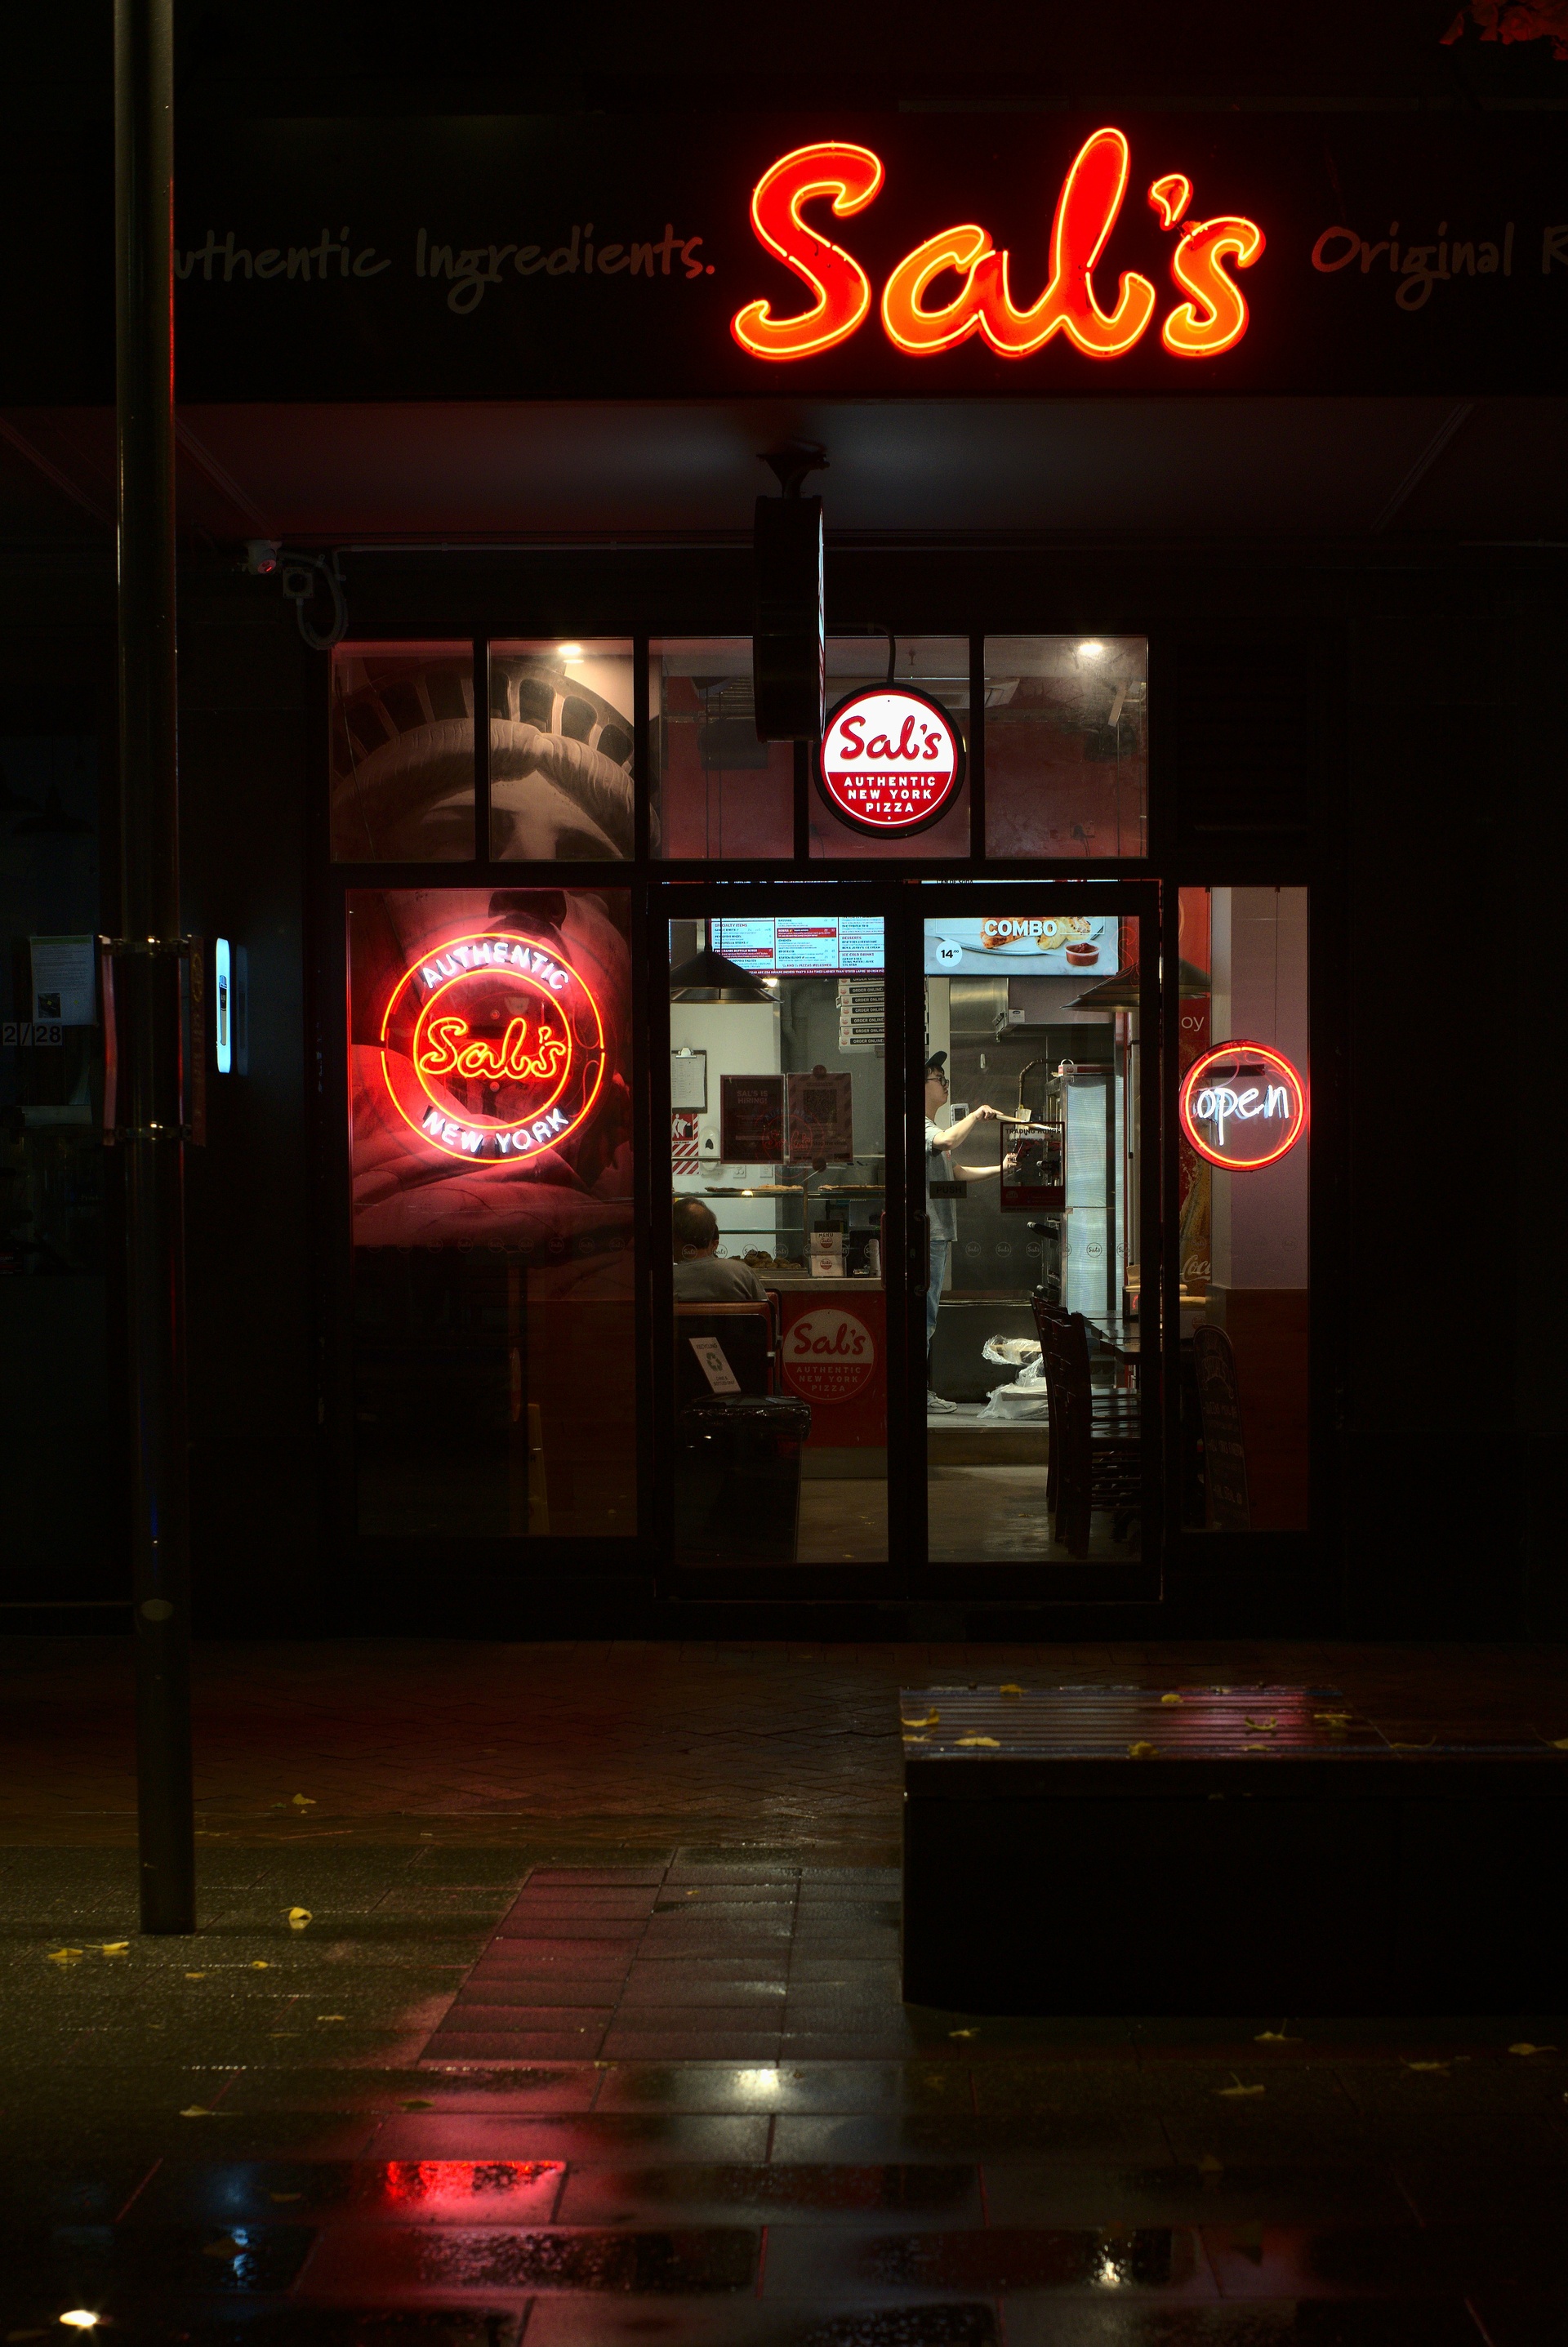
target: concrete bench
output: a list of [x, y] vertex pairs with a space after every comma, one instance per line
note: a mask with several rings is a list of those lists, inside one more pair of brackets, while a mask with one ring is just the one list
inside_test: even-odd
[[1042, 1686], [1008, 1695], [993, 1686], [908, 1688], [900, 1696], [906, 1765], [903, 1990], [907, 2002], [972, 2013], [1259, 2014], [1546, 2013], [1568, 2009], [1568, 1950], [1558, 1922], [1568, 1827], [1568, 1757], [1546, 1726], [1459, 1722], [1401, 1736], [1362, 1717], [1331, 1687], [1129, 1688]]

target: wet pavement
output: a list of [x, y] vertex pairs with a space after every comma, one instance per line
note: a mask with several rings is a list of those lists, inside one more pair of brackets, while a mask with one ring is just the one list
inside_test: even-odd
[[[528, 1843], [509, 1819], [487, 1846], [432, 1817], [395, 1841], [343, 1832], [293, 1802], [297, 1741], [272, 1768], [280, 1804], [201, 1846], [202, 1930], [190, 1940], [137, 1936], [132, 1853], [114, 1844], [0, 1846], [0, 2342], [65, 2340], [67, 2312], [96, 2313], [117, 2347], [167, 2341], [210, 2347], [603, 2347], [634, 2342], [710, 2347], [1548, 2347], [1568, 2341], [1568, 2018], [1534, 2013], [1422, 2022], [1265, 2014], [1009, 2021], [903, 2007], [897, 1999], [897, 1877], [861, 1755], [844, 1756], [845, 1814], [835, 1831], [831, 1770], [775, 1840], [764, 1801], [723, 1839], [655, 1841], [677, 1793], [651, 1764], [619, 1847], [599, 1824], [575, 1850], [571, 1811]], [[733, 1751], [782, 1708], [760, 1669], [729, 1681], [752, 1699], [726, 1721], [715, 1696], [705, 1720]], [[860, 1679], [861, 1724], [875, 1726], [883, 1666]], [[1524, 1683], [1511, 1715], [1545, 1696]], [[337, 1807], [354, 1791], [340, 1756]], [[1485, 1698], [1508, 1712], [1499, 1674]]]

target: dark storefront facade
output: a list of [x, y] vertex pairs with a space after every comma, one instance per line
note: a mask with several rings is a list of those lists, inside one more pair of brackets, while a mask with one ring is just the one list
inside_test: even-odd
[[[1563, 408], [1552, 372], [1568, 310], [1568, 185], [1552, 118], [1108, 117], [859, 114], [630, 121], [588, 147], [561, 122], [403, 122], [395, 171], [384, 127], [313, 121], [192, 133], [178, 235], [188, 538], [181, 688], [187, 924], [207, 945], [205, 1139], [188, 1163], [197, 1620], [232, 1633], [1136, 1636], [1562, 1635], [1552, 1476], [1558, 1414], [1551, 1098], [1560, 994]], [[112, 870], [109, 580], [92, 528], [108, 442], [91, 349], [47, 345], [48, 288], [30, 283], [51, 374], [12, 365], [7, 444], [31, 494], [75, 515], [9, 601], [5, 774], [13, 937], [5, 1287], [18, 1602], [86, 1605], [118, 1594], [114, 1153], [102, 1149], [102, 1002], [67, 1003], [84, 938], [114, 927], [94, 863]], [[752, 503], [794, 446], [826, 518], [824, 738], [759, 739]], [[754, 1299], [683, 1294], [669, 1235], [674, 1200], [700, 1200]], [[1039, 1296], [1090, 1348], [1087, 1383], [1047, 1387]]]

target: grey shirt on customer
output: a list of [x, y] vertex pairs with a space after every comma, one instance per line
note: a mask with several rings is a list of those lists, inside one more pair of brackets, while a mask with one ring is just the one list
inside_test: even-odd
[[750, 1266], [737, 1260], [703, 1255], [675, 1262], [673, 1275], [673, 1290], [676, 1301], [729, 1302], [766, 1300], [766, 1291]]

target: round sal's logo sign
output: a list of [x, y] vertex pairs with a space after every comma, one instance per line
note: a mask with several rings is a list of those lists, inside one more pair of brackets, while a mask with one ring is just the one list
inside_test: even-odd
[[872, 1333], [854, 1313], [841, 1307], [826, 1307], [805, 1312], [790, 1326], [783, 1341], [784, 1372], [786, 1382], [807, 1400], [822, 1403], [843, 1403], [854, 1398], [870, 1383], [876, 1365], [876, 1348]]
[[905, 685], [857, 692], [845, 698], [829, 714], [818, 754], [817, 786], [836, 817], [851, 828], [874, 836], [907, 836], [935, 823], [963, 783], [964, 745], [956, 727], [939, 702]]
[[423, 1141], [450, 1156], [485, 1163], [519, 1160], [562, 1143], [590, 1114], [602, 1085], [606, 1056], [601, 1015], [595, 997], [576, 970], [553, 948], [520, 934], [487, 932], [454, 938], [404, 974], [388, 1002], [380, 1035], [383, 1078], [397, 1111]]
[[1213, 1047], [1194, 1061], [1183, 1080], [1179, 1113], [1184, 1134], [1197, 1153], [1210, 1163], [1227, 1170], [1256, 1170], [1277, 1162], [1296, 1144], [1307, 1126], [1307, 1082], [1289, 1061], [1273, 1048], [1251, 1041], [1231, 1040]]

